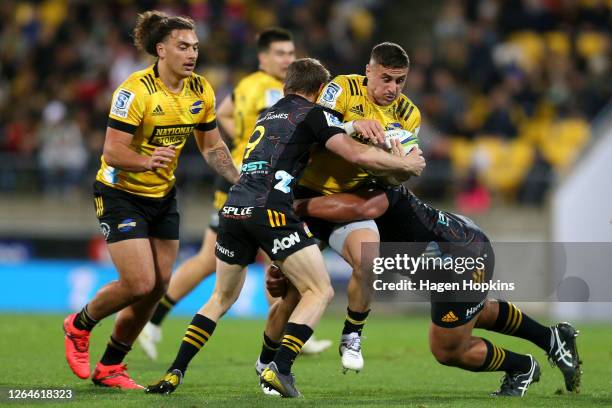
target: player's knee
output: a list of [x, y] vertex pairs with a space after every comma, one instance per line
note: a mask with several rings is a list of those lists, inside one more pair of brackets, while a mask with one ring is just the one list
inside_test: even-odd
[[458, 349], [434, 348], [432, 348], [431, 351], [436, 360], [441, 364], [447, 366], [456, 366], [460, 363], [461, 359], [461, 355]]
[[311, 288], [303, 292], [301, 295], [302, 298], [307, 297], [321, 304], [328, 305], [332, 300], [334, 295], [334, 291], [331, 285], [332, 284], [328, 284], [324, 286], [323, 285], [316, 287]]
[[226, 311], [234, 304], [238, 297], [238, 293], [234, 290], [216, 290], [214, 294], [215, 300], [219, 307], [225, 311]]
[[325, 303], [326, 305], [330, 304], [334, 296], [334, 290], [331, 284], [323, 288], [321, 292], [321, 297]]
[[156, 280], [144, 277], [141, 279], [137, 279], [129, 280], [124, 283], [128, 288], [130, 295], [135, 299], [133, 300], [138, 300], [146, 296], [150, 295], [153, 291], [155, 287], [155, 281]]
[[360, 258], [356, 258], [358, 259], [353, 259], [351, 263], [352, 269], [352, 275], [357, 279], [361, 279], [362, 275], [362, 264]]
[[150, 293], [151, 296], [154, 296], [160, 298], [167, 292], [169, 285], [170, 281], [170, 277], [166, 278], [161, 278], [156, 280], [155, 284]]

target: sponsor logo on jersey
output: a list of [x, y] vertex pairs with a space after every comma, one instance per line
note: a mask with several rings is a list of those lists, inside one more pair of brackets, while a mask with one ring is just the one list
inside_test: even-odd
[[129, 109], [135, 97], [135, 94], [127, 90], [123, 89], [119, 89], [115, 95], [115, 98], [112, 104], [111, 110], [111, 114], [123, 118], [127, 118], [128, 116]]
[[164, 115], [165, 113], [160, 105], [157, 105], [153, 110], [151, 114], [153, 116], [157, 116]]
[[107, 241], [110, 233], [110, 226], [106, 223], [102, 222], [104, 223], [100, 223], [100, 228], [101, 232]]
[[121, 232], [128, 232], [136, 227], [136, 223], [133, 219], [129, 218], [122, 221], [122, 222], [117, 225], [117, 229]]
[[216, 249], [221, 253], [226, 256], [232, 258], [235, 256], [235, 252], [226, 248], [222, 247], [217, 241], [215, 244]]
[[448, 219], [442, 211], [439, 211], [438, 215], [438, 219], [437, 223], [448, 227], [449, 225], [449, 221]]
[[244, 207], [224, 206], [221, 211], [224, 218], [245, 219], [249, 219], [252, 215], [252, 211], [254, 207]]
[[260, 172], [264, 172], [267, 170], [268, 162], [266, 161], [254, 161], [256, 162], [243, 163], [241, 167], [241, 172], [250, 173]]
[[280, 250], [285, 250], [290, 248], [300, 241], [299, 232], [295, 232], [288, 236], [274, 240], [273, 243], [272, 253], [275, 254]]
[[337, 84], [331, 81], [325, 88], [319, 103], [322, 105], [330, 108], [334, 108], [338, 98], [342, 92], [342, 88]]
[[362, 104], [357, 104], [359, 105], [354, 106], [349, 109], [349, 111], [363, 117], [364, 115], [365, 117], [364, 109]]
[[486, 299], [483, 299], [480, 303], [475, 306], [468, 309], [467, 308], [466, 314], [466, 318], [472, 318], [474, 314], [480, 310], [483, 306]]
[[191, 105], [189, 109], [189, 112], [194, 115], [200, 112], [203, 108], [203, 102], [202, 100], [198, 100]]
[[451, 323], [459, 320], [457, 316], [455, 315], [453, 311], [449, 311], [443, 316], [441, 320], [444, 322], [449, 323]]
[[186, 139], [192, 135], [195, 127], [194, 123], [189, 125], [177, 125], [159, 126], [155, 126], [149, 139], [148, 143], [155, 146], [162, 146], [179, 145], [185, 142]]
[[258, 119], [256, 123], [258, 123], [269, 120], [284, 120], [288, 119], [288, 114], [286, 113], [275, 113], [275, 111], [270, 111], [272, 112], [267, 112], [266, 115]]
[[342, 123], [339, 118], [332, 114], [328, 112], [324, 111], [324, 115], [326, 119], [328, 126], [333, 127], [342, 127]]

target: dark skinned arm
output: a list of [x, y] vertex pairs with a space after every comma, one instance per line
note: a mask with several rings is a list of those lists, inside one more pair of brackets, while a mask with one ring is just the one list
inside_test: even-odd
[[335, 223], [342, 223], [377, 218], [383, 214], [387, 209], [389, 204], [386, 194], [380, 190], [364, 189], [351, 193], [340, 193], [324, 196], [320, 196], [307, 199], [298, 199], [294, 201], [294, 210], [298, 216], [308, 216], [321, 219]]

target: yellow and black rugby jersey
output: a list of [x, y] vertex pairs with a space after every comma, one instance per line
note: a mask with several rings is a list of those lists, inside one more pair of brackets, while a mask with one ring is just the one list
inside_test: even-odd
[[[339, 113], [345, 122], [363, 119], [374, 119], [379, 121], [386, 130], [401, 128], [411, 132], [416, 136], [420, 128], [421, 118], [419, 109], [403, 94], [391, 104], [387, 106], [378, 105], [368, 98], [366, 89], [367, 81], [366, 76], [358, 75], [339, 75], [323, 89], [318, 99], [318, 103]], [[332, 152], [325, 149], [319, 149], [312, 154], [312, 160], [306, 169], [300, 184], [312, 190], [325, 194], [330, 194], [349, 191], [358, 188], [371, 176], [358, 167], [346, 161]]]
[[134, 73], [116, 89], [113, 96], [108, 123], [109, 127], [132, 134], [131, 148], [139, 154], [150, 155], [156, 147], [173, 145], [176, 149], [175, 159], [164, 169], [159, 168], [154, 171], [138, 172], [130, 172], [111, 167], [101, 157], [101, 166], [95, 178], [104, 184], [131, 193], [148, 197], [163, 197], [171, 190], [175, 181], [174, 173], [180, 153], [188, 137], [192, 136], [194, 129], [205, 131], [214, 129], [216, 124], [214, 91], [205, 78], [194, 73], [183, 81], [183, 89], [177, 94], [170, 92], [165, 86], [159, 77], [157, 66], [153, 65], [145, 69]]
[[270, 107], [280, 100], [283, 96], [283, 83], [274, 77], [262, 71], [257, 71], [242, 79], [235, 88], [233, 94], [234, 111], [235, 137], [233, 141], [232, 156], [234, 163], [239, 167], [242, 161], [245, 148], [252, 133], [259, 114], [264, 110]]

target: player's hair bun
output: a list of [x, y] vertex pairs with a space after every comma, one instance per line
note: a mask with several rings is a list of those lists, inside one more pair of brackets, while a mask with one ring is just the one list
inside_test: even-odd
[[145, 51], [153, 56], [157, 56], [156, 44], [163, 41], [170, 32], [175, 29], [194, 29], [194, 23], [192, 19], [188, 17], [178, 16], [169, 16], [163, 12], [155, 10], [151, 10], [138, 15], [135, 27], [133, 33], [134, 43], [137, 48]]

